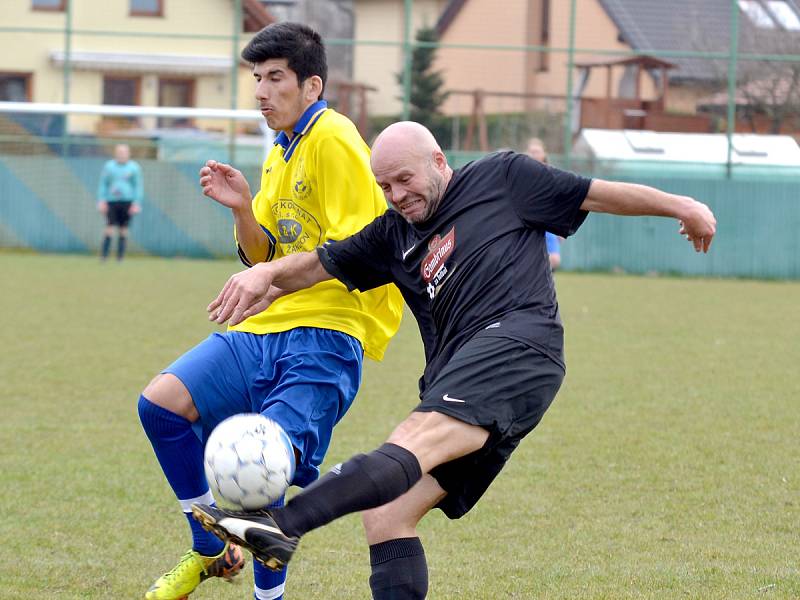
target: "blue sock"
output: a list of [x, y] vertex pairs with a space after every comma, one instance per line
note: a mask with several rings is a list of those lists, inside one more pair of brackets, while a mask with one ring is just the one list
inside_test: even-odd
[[145, 432], [149, 439], [166, 478], [174, 491], [191, 528], [193, 544], [193, 549], [205, 556], [213, 556], [219, 554], [224, 547], [224, 543], [210, 532], [205, 531], [199, 523], [193, 519], [191, 512], [191, 504], [195, 502], [210, 504], [213, 500], [205, 476], [203, 464], [203, 446], [192, 429], [191, 422], [151, 402], [141, 395], [138, 404], [139, 417]]
[[[285, 567], [280, 571], [273, 571], [264, 567], [260, 562], [253, 560], [255, 586], [254, 597], [257, 600], [282, 600], [284, 591], [287, 574], [287, 568]], [[276, 508], [284, 505], [284, 498], [282, 497], [269, 506], [269, 508]]]

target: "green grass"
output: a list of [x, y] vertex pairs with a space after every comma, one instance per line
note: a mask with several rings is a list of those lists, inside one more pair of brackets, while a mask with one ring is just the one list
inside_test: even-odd
[[[557, 283], [567, 335], [568, 374], [563, 390], [539, 428], [525, 441], [477, 508], [455, 523], [434, 512], [420, 525], [431, 573], [430, 599], [730, 599], [800, 597], [800, 376], [799, 283], [630, 277], [559, 273]], [[89, 257], [0, 254], [3, 283], [0, 374], [0, 529], [1, 599], [57, 598], [74, 599], [139, 598], [155, 576], [172, 565], [189, 544], [185, 523], [137, 421], [136, 400], [149, 378], [215, 328], [206, 321], [204, 307], [238, 265], [232, 263], [133, 258], [121, 264], [101, 264]], [[361, 396], [335, 433], [328, 465], [377, 446], [414, 405], [422, 355], [415, 324], [407, 317], [383, 364], [367, 362]], [[368, 598], [368, 556], [358, 516], [352, 515], [306, 536], [291, 567], [287, 597], [297, 599]], [[251, 598], [251, 567], [237, 584], [206, 582], [192, 598]]]

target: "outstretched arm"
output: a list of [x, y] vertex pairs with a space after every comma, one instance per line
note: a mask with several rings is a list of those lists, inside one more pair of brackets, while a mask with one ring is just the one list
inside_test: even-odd
[[234, 275], [228, 280], [218, 296], [208, 305], [209, 319], [221, 324], [230, 319], [230, 325], [235, 325], [247, 318], [263, 311], [277, 298], [288, 293], [311, 287], [317, 283], [334, 278], [323, 267], [316, 251], [293, 254], [272, 262], [256, 264], [251, 268]]
[[708, 251], [716, 231], [716, 219], [708, 206], [689, 197], [669, 193], [644, 185], [595, 179], [592, 182], [585, 200], [581, 206], [581, 210], [631, 216], [661, 216], [677, 218], [680, 222], [680, 234], [685, 236], [693, 244], [696, 251]]

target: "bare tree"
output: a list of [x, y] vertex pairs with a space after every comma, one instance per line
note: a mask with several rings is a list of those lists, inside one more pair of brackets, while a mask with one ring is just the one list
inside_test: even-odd
[[[742, 115], [750, 124], [753, 131], [758, 130], [758, 120], [767, 120], [769, 133], [778, 134], [786, 124], [791, 128], [800, 128], [800, 62], [784, 60], [741, 61], [737, 70], [737, 105], [739, 99], [743, 100]], [[743, 44], [757, 54], [784, 55], [795, 54], [800, 47], [800, 36], [795, 32], [781, 31], [763, 35], [750, 29], [744, 33], [752, 40], [743, 40]]]
[[[748, 122], [752, 132], [765, 131], [774, 134], [787, 130], [800, 131], [800, 61], [779, 59], [749, 60], [738, 59], [737, 63], [735, 99], [738, 119]], [[800, 44], [800, 33], [778, 28], [759, 28], [745, 21], [746, 16], [742, 14], [742, 26], [740, 30], [739, 47], [740, 53], [775, 56], [797, 55]], [[720, 92], [703, 101], [701, 108], [724, 114], [728, 100], [727, 88], [728, 60], [716, 60], [708, 62], [712, 65], [713, 77]], [[700, 50], [710, 50], [703, 41], [698, 41], [694, 46]], [[700, 31], [692, 35], [697, 41], [706, 39]]]

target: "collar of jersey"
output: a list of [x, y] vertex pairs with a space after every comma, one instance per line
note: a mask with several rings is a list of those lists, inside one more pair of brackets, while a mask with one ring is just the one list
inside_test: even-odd
[[327, 102], [324, 100], [319, 100], [307, 108], [295, 125], [293, 129], [294, 136], [290, 140], [286, 133], [282, 131], [275, 137], [275, 144], [281, 145], [284, 150], [284, 160], [288, 162], [302, 137], [309, 132], [319, 118], [327, 108]]

